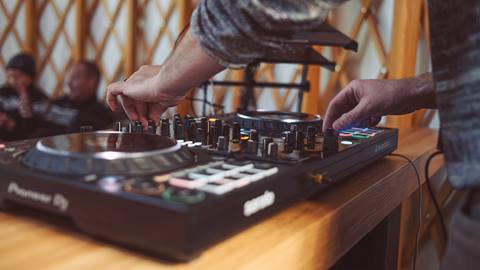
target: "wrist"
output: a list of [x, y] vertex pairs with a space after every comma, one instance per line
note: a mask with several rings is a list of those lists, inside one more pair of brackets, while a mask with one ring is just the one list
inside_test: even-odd
[[173, 94], [176, 90], [178, 93], [178, 86], [175, 85], [175, 81], [171, 79], [173, 75], [171, 70], [165, 65], [162, 65], [157, 74], [150, 79], [150, 82], [153, 87], [155, 93], [155, 97], [156, 99], [160, 99], [165, 98], [165, 95], [169, 93]]
[[217, 63], [215, 59], [205, 53], [204, 49], [200, 45], [196, 38], [191, 31], [187, 31], [175, 49], [167, 60], [163, 64], [161, 67], [156, 80], [161, 81], [161, 92], [168, 93], [172, 96], [180, 97], [186, 95], [190, 89], [199, 85], [226, 68]]
[[435, 89], [431, 73], [427, 73], [408, 79], [409, 83], [408, 84], [410, 95], [411, 100], [415, 105], [415, 109], [419, 109], [426, 108], [431, 109], [436, 108], [436, 100]]

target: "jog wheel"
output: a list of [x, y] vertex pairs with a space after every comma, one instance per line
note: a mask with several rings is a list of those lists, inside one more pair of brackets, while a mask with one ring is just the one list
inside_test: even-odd
[[297, 130], [305, 132], [308, 126], [313, 126], [317, 132], [320, 132], [322, 127], [322, 118], [318, 115], [312, 115], [304, 113], [285, 112], [273, 111], [250, 111], [248, 112], [240, 112], [236, 114], [233, 121], [238, 122], [245, 129], [254, 129], [263, 135], [270, 135], [281, 134], [282, 132], [290, 130], [292, 126], [296, 126]]
[[155, 135], [112, 132], [93, 132], [89, 133], [77, 133], [44, 138], [38, 141], [34, 148], [27, 152], [21, 162], [29, 168], [49, 173], [73, 175], [86, 175], [90, 174], [103, 175], [139, 175], [163, 173], [191, 165], [194, 161], [194, 155], [188, 150], [183, 148], [172, 139]]

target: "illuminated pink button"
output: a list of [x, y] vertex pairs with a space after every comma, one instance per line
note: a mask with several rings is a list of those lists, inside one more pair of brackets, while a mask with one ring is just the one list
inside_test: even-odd
[[352, 134], [346, 133], [340, 133], [339, 136], [342, 137], [352, 137]]
[[250, 181], [246, 179], [240, 179], [236, 181], [234, 181], [234, 184], [233, 184], [235, 188], [240, 188], [245, 186], [251, 183], [250, 182]]
[[208, 182], [208, 179], [197, 179], [193, 180], [178, 178], [173, 178], [169, 180], [169, 183], [174, 186], [181, 187], [181, 188], [194, 189], [200, 187], [204, 185]]
[[223, 185], [232, 183], [232, 180], [224, 178], [223, 179], [215, 180], [214, 183], [217, 183]]

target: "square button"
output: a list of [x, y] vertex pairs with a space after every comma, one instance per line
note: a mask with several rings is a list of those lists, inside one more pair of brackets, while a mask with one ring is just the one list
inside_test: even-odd
[[234, 175], [227, 178], [227, 180], [231, 181], [235, 188], [239, 188], [247, 185], [251, 183], [249, 182], [253, 182], [254, 179], [251, 179], [251, 175], [239, 174], [238, 175]]
[[204, 170], [201, 171], [188, 173], [188, 177], [195, 179], [205, 179], [207, 182], [220, 179], [224, 177], [222, 174], [206, 174], [208, 173]]
[[209, 174], [217, 174], [226, 172], [226, 170], [222, 170], [213, 168], [206, 168], [205, 171]]
[[217, 195], [221, 195], [233, 190], [235, 187], [228, 180], [225, 180], [221, 181], [211, 182], [198, 188], [198, 190], [216, 194]]
[[340, 133], [339, 136], [344, 138], [347, 137], [352, 137], [352, 134], [350, 133]]
[[232, 170], [236, 170], [240, 171], [242, 170], [246, 170], [250, 168], [253, 168], [253, 164], [251, 163], [250, 163], [243, 165], [235, 165], [226, 163], [222, 165], [224, 168]]
[[246, 180], [250, 182], [254, 182], [262, 179], [266, 177], [261, 173], [251, 172], [250, 169], [239, 174], [232, 176], [237, 178]]
[[181, 178], [172, 178], [168, 181], [171, 185], [183, 188], [192, 189], [198, 188], [206, 184], [209, 181], [206, 179], [199, 179]]

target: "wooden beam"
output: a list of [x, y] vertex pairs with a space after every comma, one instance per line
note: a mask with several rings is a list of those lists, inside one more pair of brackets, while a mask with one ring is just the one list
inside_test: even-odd
[[23, 46], [24, 51], [31, 54], [36, 58], [36, 49], [37, 23], [36, 0], [24, 0], [25, 8], [25, 40]]
[[[392, 30], [391, 48], [388, 60], [388, 79], [400, 79], [414, 76], [416, 72], [416, 55], [420, 29], [421, 25], [420, 21], [421, 15], [422, 1], [414, 0], [396, 0], [394, 4], [394, 18]], [[402, 269], [411, 263], [412, 256], [408, 256], [409, 240], [415, 236], [415, 226], [411, 225], [418, 221], [416, 217], [416, 194], [402, 203], [401, 214], [400, 242], [397, 269]], [[404, 137], [412, 127], [413, 118], [412, 114], [401, 116], [387, 116], [387, 125], [399, 128], [401, 137]]]
[[[178, 33], [181, 33], [184, 29], [190, 22], [190, 18], [194, 8], [194, 6], [191, 0], [179, 0], [177, 3], [179, 22], [178, 21], [179, 29]], [[192, 105], [193, 101], [186, 99], [177, 105], [176, 109], [178, 113], [182, 115], [189, 114], [193, 114]], [[193, 91], [189, 91], [186, 97], [193, 98]]]
[[[325, 91], [322, 94], [319, 106], [319, 110], [322, 115], [325, 115], [329, 102], [332, 100], [336, 93], [336, 89], [341, 75], [345, 68], [348, 54], [348, 51], [342, 49], [334, 59], [336, 63], [335, 71], [329, 77]], [[372, 5], [371, 0], [362, 0], [362, 5], [360, 11], [355, 20], [350, 31], [349, 38], [356, 39], [359, 33], [360, 29], [371, 6]], [[335, 48], [333, 48], [334, 53], [335, 52]]]
[[[242, 87], [236, 86], [234, 87], [232, 87], [232, 94], [233, 92], [232, 99], [231, 108], [236, 111], [240, 106], [241, 100], [242, 91]], [[233, 70], [232, 73], [232, 80], [237, 81], [242, 81], [244, 78], [244, 70]]]
[[[417, 127], [420, 126], [429, 126], [435, 114], [434, 110], [428, 109], [417, 110], [414, 114], [413, 119], [413, 126]], [[421, 20], [423, 31], [423, 35], [428, 56], [430, 54], [430, 42], [429, 19], [428, 8], [424, 2], [422, 6], [421, 16]]]
[[[17, 2], [15, 5], [11, 14], [7, 14], [7, 11], [3, 4], [0, 7], [5, 15], [7, 21], [7, 25], [3, 28], [3, 32], [1, 33], [0, 34], [0, 44], [2, 44], [3, 45], [11, 32], [15, 33], [16, 32], [14, 28], [16, 21], [16, 19], [22, 5], [22, 2]], [[16, 40], [20, 43], [23, 43], [18, 39]], [[21, 44], [22, 48], [24, 47], [24, 44]]]
[[309, 69], [307, 79], [310, 84], [310, 88], [309, 92], [305, 92], [302, 107], [302, 112], [313, 114], [319, 114], [319, 109], [320, 83], [320, 66], [310, 66]]
[[368, 29], [371, 37], [373, 41], [375, 49], [376, 49], [377, 55], [381, 64], [381, 68], [384, 68], [387, 62], [387, 56], [386, 51], [383, 44], [380, 33], [377, 26], [377, 20], [371, 12], [370, 10], [367, 14], [366, 19], [368, 25]]
[[[42, 70], [47, 64], [47, 63], [51, 61], [51, 55], [55, 46], [56, 42], [57, 42], [59, 37], [62, 32], [62, 28], [64, 27], [66, 19], [68, 12], [64, 12], [58, 19], [57, 24], [54, 33], [45, 49], [45, 53], [44, 53], [42, 61], [39, 66]], [[70, 1], [69, 0], [67, 5], [66, 10], [70, 9], [74, 1]]]
[[[167, 33], [168, 29], [168, 23], [163, 23], [160, 29], [153, 40], [149, 48], [148, 49], [148, 45], [145, 49], [144, 58], [144, 63], [148, 64], [152, 63], [152, 61], [154, 54], [158, 48], [161, 38]], [[170, 19], [173, 15], [175, 10], [176, 4], [174, 1], [170, 1], [169, 5], [163, 16], [164, 21], [169, 21]], [[146, 41], [142, 43], [146, 45]], [[181, 31], [182, 29], [178, 30]]]
[[193, 4], [191, 0], [179, 0], [177, 4], [178, 5], [179, 23], [179, 32], [181, 32], [184, 28], [190, 22], [190, 18], [194, 8]]
[[86, 33], [86, 30], [88, 25], [86, 15], [86, 4], [84, 0], [76, 0], [75, 5], [75, 37], [74, 56], [74, 60], [77, 61], [81, 60], [85, 58]]
[[[391, 47], [388, 66], [388, 79], [400, 79], [410, 77], [416, 75], [416, 57], [419, 34], [421, 23], [420, 19], [421, 15], [422, 1], [414, 0], [396, 0], [394, 4], [394, 22], [393, 22]], [[412, 126], [412, 114], [401, 116], [391, 116], [387, 117], [387, 126], [396, 127], [400, 129], [400, 135], [406, 133]]]
[[124, 56], [125, 61], [124, 64], [124, 74], [126, 77], [131, 75], [136, 69], [136, 43], [137, 21], [137, 0], [129, 0], [126, 2], [127, 6], [127, 24], [126, 29], [127, 29], [125, 49]]

